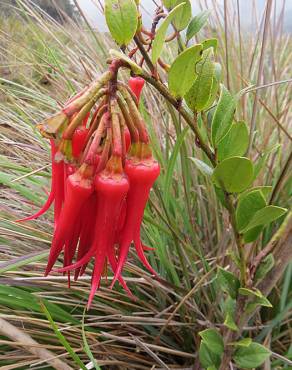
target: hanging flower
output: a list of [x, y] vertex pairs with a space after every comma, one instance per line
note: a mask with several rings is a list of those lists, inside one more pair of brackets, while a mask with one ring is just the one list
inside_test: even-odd
[[140, 235], [144, 211], [151, 189], [160, 172], [159, 164], [152, 156], [147, 129], [138, 108], [141, 91], [145, 81], [138, 77], [131, 77], [128, 86], [118, 81], [113, 66], [109, 71], [66, 103], [62, 110], [39, 125], [40, 132], [50, 140], [52, 157], [52, 181], [50, 194], [42, 209], [33, 215], [18, 221], [31, 220], [43, 215], [54, 202], [55, 228], [45, 275], [51, 272], [58, 258], [63, 252], [63, 267], [56, 270], [68, 276], [68, 283], [70, 287], [70, 274], [73, 270], [75, 280], [84, 273], [89, 262], [94, 259], [94, 268], [92, 272], [92, 285], [88, 303], [89, 307], [100, 284], [101, 278], [108, 270], [108, 264], [114, 275], [111, 287], [118, 281], [131, 297], [132, 295], [121, 274], [127, 258], [132, 241], [138, 256], [142, 263], [152, 274], [156, 274], [147, 260], [144, 251], [151, 248], [143, 246]]

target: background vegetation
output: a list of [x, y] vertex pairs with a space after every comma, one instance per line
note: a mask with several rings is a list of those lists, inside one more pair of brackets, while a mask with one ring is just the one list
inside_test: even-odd
[[[106, 67], [109, 46], [116, 47], [107, 35], [96, 33], [81, 16], [78, 23], [62, 11], [62, 22], [56, 21], [27, 0], [19, 0], [15, 8], [9, 8], [9, 16], [1, 15], [0, 31], [0, 181], [1, 185], [0, 254], [0, 321], [0, 350], [0, 364], [2, 369], [51, 369], [31, 348], [48, 349], [61, 361], [76, 370], [82, 367], [77, 358], [89, 368], [93, 368], [92, 357], [97, 360], [96, 368], [114, 369], [189, 368], [195, 364], [199, 369], [197, 351], [199, 340], [198, 332], [215, 323], [224, 321], [220, 307], [222, 300], [215, 277], [217, 264], [223, 265], [232, 248], [234, 241], [230, 232], [228, 216], [219, 201], [209, 180], [203, 175], [189, 158], [201, 156], [192, 135], [172, 108], [148, 86], [144, 90], [142, 109], [150, 130], [156, 157], [160, 162], [163, 171], [153, 191], [145, 217], [143, 239], [156, 250], [149, 253], [149, 259], [161, 277], [161, 281], [154, 280], [137, 262], [133, 253], [124, 273], [137, 300], [132, 302], [120, 288], [110, 291], [106, 282], [96, 296], [91, 310], [84, 314], [90, 283], [89, 276], [85, 276], [68, 290], [66, 278], [58, 275], [43, 277], [52, 232], [51, 213], [35, 221], [19, 224], [15, 220], [29, 214], [44, 202], [50, 181], [50, 172], [48, 144], [35, 129], [35, 125], [96, 76]], [[255, 92], [244, 96], [237, 112], [237, 118], [256, 123], [256, 137], [251, 156], [256, 162], [259, 173], [257, 185], [273, 185], [273, 203], [288, 208], [291, 201], [291, 179], [288, 175], [291, 157], [291, 86], [287, 81], [291, 76], [291, 35], [283, 33], [281, 12], [272, 14], [265, 27], [265, 13], [255, 21], [257, 28], [251, 34], [240, 29], [240, 15], [231, 3], [224, 15], [217, 2], [213, 2], [213, 8], [206, 26], [198, 33], [197, 38], [215, 37], [219, 39], [218, 58], [224, 69], [223, 74], [231, 91], [236, 92], [244, 87], [259, 82], [267, 87], [259, 90], [258, 101], [253, 113]], [[291, 339], [291, 286], [292, 264], [269, 296], [274, 308], [261, 310], [245, 329], [244, 335], [260, 341], [272, 350], [273, 356], [266, 361], [265, 369], [291, 369], [292, 352]], [[37, 342], [28, 348], [28, 342], [10, 337], [11, 330], [2, 330], [7, 321]], [[266, 245], [272, 234], [279, 226], [281, 220], [267, 228], [257, 246], [259, 250]], [[165, 52], [164, 59], [174, 55], [176, 46], [173, 41]]]

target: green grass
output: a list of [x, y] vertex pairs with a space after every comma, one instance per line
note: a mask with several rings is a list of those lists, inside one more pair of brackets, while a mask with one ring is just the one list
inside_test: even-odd
[[[137, 299], [132, 302], [118, 286], [111, 292], [106, 281], [97, 293], [90, 311], [85, 314], [83, 323], [83, 313], [90, 287], [90, 277], [86, 275], [68, 289], [66, 278], [59, 275], [43, 278], [52, 232], [52, 211], [37, 220], [21, 224], [14, 221], [29, 214], [43, 203], [50, 185], [50, 176], [48, 144], [37, 132], [35, 125], [106, 68], [107, 49], [115, 46], [107, 36], [96, 33], [85, 24], [69, 24], [61, 26], [45, 16], [41, 17], [26, 1], [22, 1], [22, 18], [18, 13], [1, 21], [0, 32], [0, 187], [0, 316], [23, 330], [43, 346], [48, 348], [74, 369], [80, 368], [79, 360], [85, 365], [95, 358], [97, 365], [105, 369], [149, 369], [162, 367], [157, 358], [169, 367], [185, 368], [197, 362], [198, 332], [213, 324], [220, 325], [224, 320], [221, 308], [222, 300], [215, 278], [216, 263], [223, 263], [234, 242], [229, 229], [228, 216], [218, 200], [209, 179], [203, 175], [189, 158], [194, 157], [206, 160], [194, 142], [194, 136], [174, 110], [147, 85], [145, 89], [141, 108], [148, 125], [156, 158], [160, 161], [162, 172], [151, 194], [151, 199], [145, 213], [143, 236], [146, 245], [152, 246], [156, 249], [148, 254], [151, 264], [159, 273], [161, 280], [154, 280], [137, 261], [134, 253], [130, 256], [124, 276]], [[250, 156], [257, 161], [260, 173], [255, 185], [276, 185], [291, 150], [291, 85], [284, 83], [259, 90], [260, 98], [257, 108], [255, 139]], [[274, 309], [263, 309], [250, 324], [244, 335], [260, 339], [276, 353], [291, 359], [291, 265], [269, 298]], [[230, 89], [235, 92], [256, 82], [261, 51], [261, 33], [257, 44], [257, 32], [241, 34], [242, 42], [238, 43], [237, 22], [228, 31], [228, 60]], [[291, 78], [291, 36], [275, 30], [273, 15], [267, 41], [262, 76], [262, 85]], [[26, 350], [25, 344], [14, 345], [8, 335], [0, 334], [0, 365], [8, 369], [25, 369], [41, 361]], [[198, 39], [215, 36], [219, 39], [218, 60], [226, 67], [224, 29], [216, 11], [212, 13], [210, 23], [199, 34]], [[288, 208], [291, 201], [291, 179], [286, 176], [275, 196], [274, 204]], [[250, 126], [254, 99], [253, 93], [245, 94], [238, 108], [237, 119], [245, 119]], [[266, 244], [279, 225], [274, 224], [266, 230], [257, 248]], [[271, 367], [277, 369], [289, 369], [288, 364], [272, 356]], [[175, 53], [176, 47], [173, 42], [165, 53]], [[51, 369], [43, 364], [31, 367]]]

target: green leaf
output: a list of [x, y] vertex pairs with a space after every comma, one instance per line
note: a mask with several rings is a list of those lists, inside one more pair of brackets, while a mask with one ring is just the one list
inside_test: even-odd
[[243, 156], [246, 151], [248, 147], [249, 139], [249, 134], [247, 126], [244, 121], [240, 121], [240, 122], [232, 124], [230, 129], [226, 135], [222, 138], [217, 147], [217, 155], [219, 162], [227, 158], [234, 156]]
[[172, 22], [175, 27], [178, 31], [181, 31], [186, 28], [191, 18], [192, 14], [192, 10], [190, 0], [177, 0], [175, 6], [180, 4], [183, 3], [184, 3], [184, 5], [179, 11], [174, 18]]
[[220, 356], [216, 355], [214, 352], [210, 351], [206, 344], [202, 341], [201, 340], [199, 351], [199, 358], [201, 365], [205, 368], [211, 367], [215, 365], [216, 367], [220, 365]]
[[274, 307], [273, 306], [269, 300], [265, 297], [263, 296], [261, 297], [256, 297], [253, 301], [248, 303], [246, 307], [246, 312], [249, 313], [253, 312], [257, 306], [262, 306], [270, 308]]
[[217, 81], [220, 82], [222, 77], [222, 68], [220, 63], [216, 62], [214, 63], [215, 69], [215, 76]]
[[218, 40], [215, 38], [210, 38], [212, 39], [207, 39], [202, 42], [203, 49], [204, 51], [212, 47], [214, 50], [214, 52], [216, 52], [218, 43]]
[[[239, 210], [238, 210], [241, 206], [246, 209], [247, 215], [251, 218], [255, 213], [257, 211], [265, 206], [266, 206], [266, 201], [264, 204], [262, 197], [266, 200], [272, 188], [271, 186], [258, 186], [247, 190], [241, 194], [238, 199], [237, 214], [236, 218], [238, 218], [238, 214]], [[244, 240], [247, 244], [257, 239], [259, 235], [265, 227], [261, 225], [253, 228], [243, 234]], [[251, 202], [244, 202], [244, 204], [241, 204], [243, 199], [247, 197], [250, 193], [254, 194], [253, 197], [249, 198]], [[256, 195], [253, 193], [256, 191], [261, 191], [261, 196]], [[249, 219], [246, 217], [246, 221]], [[246, 226], [247, 224], [243, 225]]]
[[164, 6], [168, 9], [170, 9], [174, 8], [177, 2], [177, 0], [163, 0], [162, 2]]
[[267, 201], [267, 199], [272, 189], [272, 186], [256, 186], [254, 187], [249, 189], [239, 195], [238, 200], [239, 201], [249, 193], [254, 191], [255, 190], [260, 190], [263, 195]]
[[251, 183], [253, 179], [253, 167], [252, 163], [248, 158], [242, 157], [232, 157], [222, 161], [222, 162], [217, 165], [212, 176], [215, 183], [218, 187], [223, 187], [227, 192], [232, 193], [238, 193], [244, 191]]
[[255, 368], [259, 366], [271, 355], [271, 351], [266, 348], [258, 343], [252, 343], [247, 347], [241, 347], [237, 349], [233, 357], [234, 360], [236, 364], [239, 368], [245, 368], [250, 369]]
[[249, 243], [255, 241], [259, 236], [263, 230], [264, 227], [263, 226], [259, 226], [254, 228], [253, 228], [243, 234], [243, 236], [245, 243]]
[[240, 347], [249, 347], [252, 343], [252, 339], [250, 338], [244, 338], [240, 340], [239, 341], [230, 343], [230, 345], [232, 345]]
[[198, 75], [194, 83], [188, 92], [185, 97], [186, 102], [189, 108], [193, 111], [199, 112], [203, 110], [207, 104], [209, 100], [212, 89], [214, 74], [214, 64], [211, 59], [212, 52], [213, 51], [209, 50], [203, 53], [202, 61], [199, 62], [196, 69]]
[[234, 299], [237, 297], [238, 290], [240, 286], [240, 283], [238, 279], [235, 275], [228, 271], [220, 267], [218, 267], [217, 276], [218, 281], [221, 288], [221, 289], [227, 293]]
[[256, 289], [251, 290], [253, 289], [244, 288], [240, 288], [239, 291], [240, 294], [246, 296], [255, 297], [259, 297], [259, 298], [263, 297], [263, 295], [260, 290]]
[[210, 175], [211, 177], [213, 173], [213, 169], [208, 165], [204, 162], [196, 158], [192, 157], [189, 158], [192, 160], [192, 161], [200, 171], [202, 174], [209, 177]]
[[236, 210], [236, 221], [237, 229], [240, 233], [249, 223], [257, 211], [265, 207], [266, 205], [266, 201], [261, 191], [262, 190], [254, 190], [249, 192], [244, 196], [240, 196], [238, 204]]
[[209, 99], [205, 107], [205, 109], [209, 109], [213, 104], [217, 96], [218, 91], [221, 79], [221, 66], [220, 64], [215, 62], [214, 65], [214, 75]]
[[142, 75], [143, 73], [143, 71], [141, 67], [139, 66], [124, 54], [116, 50], [112, 49], [111, 48], [109, 52], [111, 56], [116, 57], [126, 62], [131, 67], [131, 71], [134, 72], [135, 75]]
[[274, 257], [272, 253], [270, 253], [262, 260], [256, 271], [255, 276], [256, 281], [258, 281], [264, 277], [265, 277], [268, 272], [273, 268], [275, 264], [275, 260]]
[[214, 352], [215, 354], [220, 355], [223, 353], [224, 349], [224, 345], [222, 337], [220, 333], [215, 329], [207, 329], [198, 333], [201, 336], [202, 340], [206, 345], [210, 351]]
[[181, 3], [171, 10], [167, 17], [166, 17], [157, 31], [154, 39], [152, 45], [152, 55], [151, 55], [153, 64], [154, 63], [156, 63], [162, 51], [162, 50], [166, 36], [166, 33], [169, 26], [174, 18], [179, 12], [180, 10], [184, 5], [185, 4]]
[[255, 289], [240, 288], [238, 292], [242, 295], [248, 296], [253, 298], [253, 301], [248, 304], [246, 310], [248, 312], [252, 312], [258, 305], [268, 307], [272, 307], [272, 305], [268, 299], [264, 296], [260, 290], [255, 288]]
[[205, 10], [196, 15], [189, 24], [186, 33], [186, 39], [189, 40], [197, 33], [198, 33], [205, 24], [211, 12], [209, 10]]
[[234, 114], [236, 106], [236, 101], [227, 89], [221, 83], [221, 91], [219, 101], [216, 108], [215, 112], [213, 116], [211, 127], [211, 133], [212, 141], [215, 148], [217, 145], [220, 141], [227, 133], [231, 127]]
[[138, 23], [138, 12], [136, 4], [134, 0], [105, 0], [105, 16], [108, 27], [113, 38], [120, 46], [127, 46], [134, 36], [136, 32]]
[[230, 294], [226, 299], [224, 303], [224, 308], [225, 318], [224, 325], [228, 327], [230, 329], [237, 332], [238, 328], [235, 322], [235, 316], [236, 304], [236, 300], [231, 298]]
[[238, 326], [236, 324], [232, 315], [228, 312], [227, 312], [224, 323], [224, 325], [230, 329], [231, 330], [236, 331], [238, 330]]
[[269, 205], [256, 212], [255, 214], [252, 218], [250, 222], [248, 224], [242, 231], [244, 233], [255, 227], [262, 225], [266, 225], [272, 222], [277, 219], [283, 215], [287, 212], [287, 209], [280, 207]]
[[169, 71], [168, 78], [168, 82], [169, 88], [174, 97], [179, 98], [183, 98], [188, 91], [190, 89], [196, 78], [196, 62], [200, 59], [202, 50], [202, 45], [198, 44], [191, 47], [179, 54], [172, 64]]
[[219, 83], [215, 77], [213, 77], [212, 84], [211, 88], [210, 93], [209, 99], [205, 107], [205, 110], [209, 109], [213, 104], [216, 99], [219, 87]]

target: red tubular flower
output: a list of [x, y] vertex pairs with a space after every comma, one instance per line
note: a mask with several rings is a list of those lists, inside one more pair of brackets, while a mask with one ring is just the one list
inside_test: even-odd
[[129, 81], [128, 82], [129, 86], [133, 92], [136, 96], [139, 103], [141, 93], [144, 85], [145, 83], [144, 79], [140, 77], [130, 77]]
[[124, 131], [125, 139], [126, 151], [127, 153], [131, 145], [131, 137], [129, 129], [126, 127]]
[[109, 174], [105, 171], [97, 176], [95, 182], [95, 188], [97, 193], [98, 199], [96, 226], [96, 235], [93, 243], [93, 247], [95, 251], [95, 263], [92, 281], [92, 287], [88, 302], [88, 307], [90, 306], [96, 290], [99, 286], [102, 272], [107, 258], [108, 256], [113, 266], [115, 259], [114, 254], [115, 230], [116, 230], [123, 201], [125, 198], [129, 189], [129, 183], [126, 177], [120, 174], [116, 175]]
[[150, 190], [153, 184], [160, 172], [159, 164], [152, 158], [138, 161], [136, 158], [131, 158], [126, 161], [125, 170], [130, 182], [130, 189], [127, 198], [127, 211], [124, 228], [121, 233], [120, 240], [120, 251], [118, 260], [118, 264], [111, 287], [112, 287], [120, 275], [126, 260], [131, 242], [134, 241], [135, 247], [138, 255], [141, 261], [144, 265], [151, 273], [156, 274], [149, 264], [145, 257], [142, 244], [140, 240], [140, 230], [145, 207], [148, 199]]
[[[80, 215], [81, 221], [80, 233], [80, 237], [77, 256], [76, 260], [78, 261], [82, 260], [84, 256], [86, 256], [92, 244], [94, 237], [95, 232], [94, 232], [96, 216], [97, 200], [96, 194], [94, 192], [88, 199], [85, 203], [83, 207]], [[81, 267], [76, 268], [74, 276], [75, 281], [84, 273], [87, 265], [87, 262], [79, 266]]]
[[[77, 258], [78, 262], [74, 264], [58, 270], [60, 273], [74, 269], [79, 269], [81, 265], [87, 264], [91, 257], [95, 256], [95, 262], [92, 281], [91, 291], [88, 302], [88, 308], [89, 308], [93, 299], [96, 289], [99, 287], [102, 273], [106, 264], [106, 260], [107, 258], [114, 272], [117, 266], [115, 254], [115, 232], [118, 226], [119, 218], [123, 202], [129, 189], [129, 183], [127, 178], [125, 175], [112, 173], [106, 169], [96, 176], [95, 183], [95, 188], [97, 195], [97, 205], [94, 240], [90, 249], [81, 259]], [[123, 279], [119, 276], [118, 278], [121, 284], [130, 296], [131, 293]]]
[[81, 127], [76, 129], [73, 135], [72, 140], [72, 154], [74, 158], [78, 158], [85, 146], [88, 133], [89, 130], [83, 126]]
[[52, 138], [50, 141], [51, 147], [52, 174], [51, 189], [47, 200], [41, 209], [36, 213], [32, 215], [22, 219], [17, 220], [17, 222], [32, 220], [37, 218], [44, 214], [48, 210], [54, 201], [54, 210], [55, 223], [58, 220], [64, 200], [64, 185], [63, 181], [64, 175], [64, 164], [61, 160], [58, 164], [55, 159], [55, 156], [57, 152], [57, 148]]
[[93, 181], [91, 172], [91, 168], [86, 168], [86, 164], [82, 169], [69, 176], [66, 182], [66, 197], [59, 221], [57, 224], [54, 235], [51, 249], [45, 274], [46, 276], [50, 272], [55, 262], [62, 250], [66, 241], [72, 242], [72, 237], [76, 221], [78, 220], [82, 207], [93, 192]]
[[[80, 233], [81, 221], [79, 217], [76, 222], [72, 234], [71, 238], [69, 238], [65, 241], [64, 248], [64, 256], [63, 261], [64, 259], [63, 266], [65, 267], [71, 265], [74, 256], [77, 248]], [[70, 279], [71, 281], [70, 271], [67, 272], [68, 278], [68, 287], [70, 288], [71, 283]]]
[[[63, 252], [63, 267], [56, 271], [68, 274], [68, 282], [70, 287], [70, 272], [74, 270], [74, 281], [83, 274], [89, 261], [94, 257], [94, 270], [92, 274], [91, 289], [88, 302], [89, 309], [103, 274], [107, 274], [108, 264], [112, 269], [114, 276], [111, 288], [117, 279], [130, 296], [133, 296], [121, 275], [132, 241], [140, 261], [152, 274], [156, 274], [145, 257], [144, 251], [149, 248], [142, 244], [140, 234], [142, 219], [150, 190], [160, 171], [158, 163], [152, 158], [146, 125], [139, 111], [137, 102], [145, 81], [137, 76], [129, 79], [130, 88], [117, 80], [117, 70], [121, 64], [120, 60], [114, 60], [109, 69], [99, 81], [94, 81], [91, 85], [69, 101], [60, 112], [42, 122], [38, 127], [43, 135], [51, 140], [52, 156], [52, 185], [48, 199], [40, 211], [25, 219], [32, 219], [42, 215], [54, 202], [55, 229], [45, 275], [50, 273], [59, 255]], [[128, 150], [130, 154], [126, 158]]]

